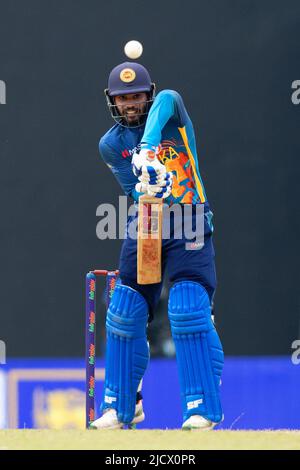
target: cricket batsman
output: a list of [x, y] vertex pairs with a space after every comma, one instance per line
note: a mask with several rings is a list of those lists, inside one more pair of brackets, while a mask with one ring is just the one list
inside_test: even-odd
[[[168, 314], [175, 347], [181, 393], [183, 417], [182, 430], [209, 430], [222, 421], [222, 412], [219, 389], [224, 360], [222, 346], [212, 319], [212, 305], [216, 284], [216, 278], [212, 237], [212, 215], [199, 170], [195, 137], [192, 123], [181, 97], [176, 91], [166, 89], [155, 95], [155, 85], [145, 67], [135, 62], [126, 62], [117, 66], [111, 71], [105, 92], [107, 103], [112, 117], [116, 123], [100, 140], [99, 149], [104, 161], [112, 171], [125, 193], [137, 202], [141, 195], [146, 194], [160, 198], [169, 206], [176, 204], [183, 210], [185, 205], [192, 205], [192, 218], [196, 217], [196, 205], [204, 205], [204, 243], [190, 250], [186, 249], [187, 240], [184, 233], [180, 239], [173, 237], [176, 223], [184, 224], [184, 219], [175, 214], [169, 238], [162, 241], [162, 273], [167, 272], [172, 285], [168, 303]], [[137, 284], [137, 240], [129, 236], [123, 242], [119, 263], [120, 281], [116, 286], [107, 314], [106, 325], [107, 338], [106, 367], [103, 402], [101, 406], [102, 416], [91, 424], [96, 429], [119, 429], [142, 421], [144, 417], [140, 392], [140, 385], [149, 360], [149, 351], [146, 335], [147, 323], [152, 320], [161, 293], [162, 283], [143, 285]], [[129, 223], [138, 215], [129, 217]]]

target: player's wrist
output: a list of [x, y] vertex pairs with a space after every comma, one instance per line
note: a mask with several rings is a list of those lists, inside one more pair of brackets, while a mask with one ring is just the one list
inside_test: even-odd
[[150, 150], [155, 152], [157, 147], [153, 145], [148, 143], [142, 142], [141, 145], [141, 150]]

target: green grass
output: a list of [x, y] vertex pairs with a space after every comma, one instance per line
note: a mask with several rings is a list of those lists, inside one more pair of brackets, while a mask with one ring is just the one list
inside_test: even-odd
[[85, 449], [126, 450], [140, 449], [151, 450], [160, 449], [164, 450], [229, 449], [300, 449], [300, 431], [281, 430], [277, 431], [212, 431], [208, 432], [172, 430], [116, 430], [104, 431], [95, 430], [85, 431], [71, 430], [67, 431], [43, 430], [0, 430], [0, 450], [47, 449]]

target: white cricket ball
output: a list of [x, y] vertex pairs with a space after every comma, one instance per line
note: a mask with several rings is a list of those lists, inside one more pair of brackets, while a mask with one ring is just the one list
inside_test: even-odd
[[131, 59], [135, 59], [139, 58], [142, 54], [143, 50], [143, 46], [142, 45], [139, 41], [134, 40], [130, 40], [132, 41], [127, 42], [124, 48], [124, 51], [127, 57]]

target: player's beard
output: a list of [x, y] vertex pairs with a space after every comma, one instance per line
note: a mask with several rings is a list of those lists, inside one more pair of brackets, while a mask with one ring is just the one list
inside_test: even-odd
[[139, 110], [137, 109], [135, 110], [126, 111], [125, 114], [126, 121], [130, 124], [136, 123], [138, 120], [139, 114]]
[[132, 106], [125, 108], [124, 109], [123, 114], [128, 124], [131, 125], [137, 124], [142, 119], [145, 112], [146, 104], [141, 104], [143, 105], [136, 106]]

